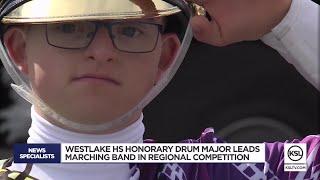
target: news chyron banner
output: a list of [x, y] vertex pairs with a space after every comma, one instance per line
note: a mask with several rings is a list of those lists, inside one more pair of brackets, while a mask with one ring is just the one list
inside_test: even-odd
[[[265, 144], [261, 143], [194, 143], [190, 144], [164, 143], [149, 143], [145, 144], [127, 143], [113, 143], [109, 144], [99, 143], [94, 144], [84, 143], [65, 143], [61, 144], [14, 144], [14, 162], [17, 163], [265, 163]], [[284, 171], [307, 171], [306, 150], [306, 143], [284, 143]]]
[[[149, 143], [145, 144], [129, 143], [113, 143], [109, 144], [99, 143], [94, 144], [84, 143], [65, 143], [61, 144], [14, 144], [14, 162], [17, 163], [265, 163], [265, 144], [261, 143], [194, 143], [190, 144], [164, 143]], [[306, 143], [285, 143], [283, 151], [284, 163], [284, 171], [307, 171]]]
[[158, 143], [134, 144], [120, 143], [104, 144], [100, 143], [96, 144], [76, 143], [64, 143], [62, 144], [15, 144], [14, 149], [14, 162], [17, 163], [257, 163], [265, 161], [265, 145], [261, 143], [223, 143], [219, 144], [199, 143], [188, 144], [166, 143]]

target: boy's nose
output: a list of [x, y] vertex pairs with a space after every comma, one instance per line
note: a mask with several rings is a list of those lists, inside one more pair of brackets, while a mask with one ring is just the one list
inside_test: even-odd
[[107, 29], [103, 27], [102, 27], [97, 30], [97, 31], [91, 42], [87, 48], [85, 53], [87, 57], [94, 60], [109, 61], [113, 60], [114, 58], [116, 49], [114, 48], [111, 37], [110, 37]]

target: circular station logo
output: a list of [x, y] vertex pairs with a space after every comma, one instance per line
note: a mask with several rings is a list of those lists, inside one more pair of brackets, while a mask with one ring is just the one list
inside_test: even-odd
[[298, 161], [302, 159], [303, 155], [303, 151], [301, 147], [296, 145], [292, 145], [294, 146], [291, 146], [288, 150], [287, 154], [289, 159], [292, 161]]

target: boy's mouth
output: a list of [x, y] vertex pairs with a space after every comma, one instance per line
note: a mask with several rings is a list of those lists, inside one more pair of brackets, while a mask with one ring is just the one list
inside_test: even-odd
[[72, 79], [73, 82], [79, 81], [90, 82], [104, 82], [111, 83], [115, 85], [120, 86], [121, 84], [120, 82], [114, 79], [109, 77], [109, 76], [97, 74], [85, 74], [78, 76]]

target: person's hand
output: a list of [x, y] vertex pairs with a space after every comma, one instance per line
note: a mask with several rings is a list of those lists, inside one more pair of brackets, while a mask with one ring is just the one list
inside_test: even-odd
[[200, 5], [203, 3], [203, 6], [212, 20], [210, 21], [204, 16], [196, 16], [192, 18], [191, 23], [194, 33], [196, 39], [205, 43], [217, 46], [224, 46], [233, 43], [248, 40], [256, 40], [272, 30], [276, 25], [280, 23], [287, 13], [290, 7], [292, 0], [194, 0], [192, 1]]

